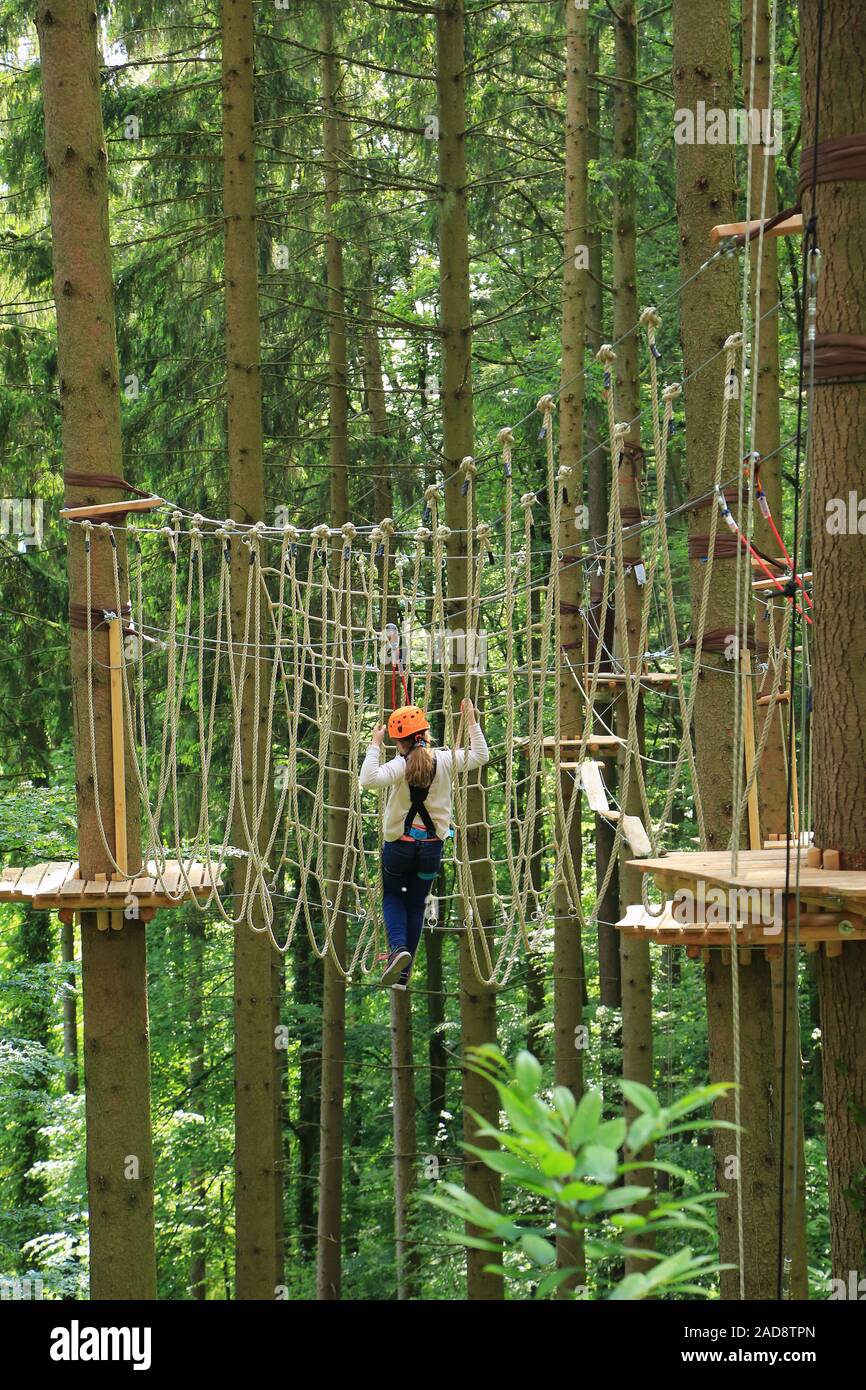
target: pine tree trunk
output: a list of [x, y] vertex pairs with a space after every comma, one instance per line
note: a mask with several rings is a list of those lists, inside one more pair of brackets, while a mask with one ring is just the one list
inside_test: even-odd
[[[752, 249], [753, 325], [759, 321], [755, 383], [756, 396], [753, 447], [767, 463], [761, 465], [760, 477], [775, 524], [784, 536], [780, 455], [770, 459], [780, 444], [779, 379], [779, 313], [771, 312], [778, 299], [778, 240], [765, 237], [759, 257], [757, 240]], [[802, 1106], [794, 1103], [802, 1085], [797, 998], [796, 955], [788, 953], [788, 1026], [785, 1033], [785, 1144], [786, 1187], [783, 1202], [786, 1224], [784, 1246], [791, 1259], [790, 1298], [797, 1300], [808, 1299], [805, 1191], [805, 1160]], [[772, 721], [757, 777], [762, 836], [787, 834], [787, 768], [785, 752], [786, 705], [756, 706], [756, 740], [760, 740], [765, 719]], [[762, 112], [770, 108], [770, 5], [763, 0], [742, 5], [743, 105]], [[747, 150], [751, 168], [751, 205], [747, 216], [773, 216], [778, 209], [775, 157], [761, 145], [753, 145]], [[784, 967], [781, 960], [771, 962], [774, 1003], [774, 1034], [779, 1058], [778, 1093], [781, 1097], [781, 1057]], [[757, 506], [754, 510], [754, 543], [765, 553], [780, 559], [779, 546]], [[766, 640], [769, 626], [766, 596], [755, 594], [755, 621], [758, 640]], [[755, 686], [756, 694], [764, 693], [760, 679]], [[779, 689], [791, 686], [783, 675]], [[771, 677], [763, 682], [769, 692]]]
[[[643, 469], [640, 426], [639, 335], [631, 331], [638, 318], [636, 200], [638, 42], [635, 0], [620, 0], [615, 25], [614, 162], [618, 170], [613, 203], [613, 332], [616, 350], [615, 396], [618, 420], [633, 422], [626, 437], [624, 457], [619, 467], [620, 512], [624, 531], [633, 526], [640, 511], [640, 486]], [[622, 1076], [653, 1087], [652, 971], [648, 940], [620, 935], [622, 1009]], [[643, 653], [639, 648], [643, 594], [633, 572], [625, 575], [625, 608], [615, 616], [615, 654], [622, 669], [631, 673], [643, 669]], [[642, 806], [635, 762], [644, 752], [643, 699], [638, 692], [636, 714], [637, 739], [623, 812], [642, 819]], [[632, 856], [627, 844], [621, 845], [619, 879], [622, 911], [641, 900], [641, 873], [628, 863]], [[624, 690], [616, 703], [615, 729], [626, 744], [630, 734], [628, 701]], [[623, 559], [627, 571], [641, 563], [640, 533], [623, 542]], [[640, 1184], [653, 1187], [655, 1174], [648, 1167], [635, 1176]], [[627, 753], [619, 751], [619, 784], [625, 786]], [[642, 1259], [626, 1259], [626, 1273], [639, 1272], [646, 1267]], [[627, 1237], [627, 1243], [644, 1249], [650, 1244], [644, 1236]]]
[[[101, 112], [97, 15], [83, 0], [53, 0], [39, 5], [37, 13], [45, 119], [45, 158], [50, 198], [64, 472], [92, 476], [122, 474], [119, 385], [108, 218], [107, 158]], [[115, 930], [98, 931], [96, 912], [81, 913], [91, 1298], [152, 1300], [156, 1294], [145, 924], [114, 915]], [[71, 642], [80, 864], [83, 878], [112, 870], [99, 833], [91, 769], [86, 632], [74, 627]], [[114, 845], [113, 791], [107, 630], [103, 626], [93, 636], [94, 671], [93, 692], [100, 810], [109, 844]], [[92, 549], [92, 604], [108, 611], [116, 607], [110, 546], [98, 535]], [[68, 549], [70, 602], [85, 605], [85, 531], [71, 526]], [[66, 483], [66, 506], [115, 500], [119, 494], [99, 486]], [[128, 798], [128, 868], [141, 864], [136, 798]], [[117, 539], [122, 602], [129, 591], [123, 535]], [[133, 781], [128, 749], [128, 782]]]
[[408, 992], [390, 990], [391, 1027], [395, 1192], [395, 1224], [398, 1300], [410, 1300], [416, 1297], [419, 1265], [419, 1253], [412, 1236], [413, 1203], [416, 1186], [416, 1152], [417, 1146], [415, 1084], [412, 1038], [411, 997]]
[[[321, 1038], [318, 1025], [306, 1017], [300, 1027], [299, 1099], [296, 1129], [298, 1138], [297, 1173], [297, 1215], [300, 1249], [307, 1256], [315, 1255], [316, 1248], [319, 1125], [321, 1104]], [[313, 1009], [322, 1010], [322, 974], [320, 966], [304, 942], [300, 942], [295, 955], [295, 977], [294, 996], [298, 1004], [312, 1013]]]
[[[570, 468], [557, 547], [563, 557], [560, 579], [560, 672], [558, 692], [562, 737], [580, 737], [583, 714], [581, 693], [570, 666], [579, 664], [583, 653], [583, 568], [578, 562], [584, 544], [579, 521], [583, 502], [582, 469], [585, 334], [588, 266], [587, 145], [588, 12], [569, 4], [566, 9], [566, 47], [565, 178], [563, 219], [564, 261], [562, 299], [559, 453], [560, 466]], [[579, 918], [570, 906], [567, 888], [564, 884], [557, 890], [554, 932], [554, 1027], [556, 1084], [568, 1087], [578, 1099], [583, 1092], [582, 1040], [584, 972]], [[576, 1270], [560, 1287], [561, 1296], [584, 1281], [583, 1242], [577, 1235], [557, 1235], [557, 1264]], [[572, 817], [569, 848], [579, 883], [581, 857], [581, 818], [579, 806]], [[561, 773], [562, 804], [567, 808], [574, 796], [581, 797], [572, 772]]]
[[[743, 1066], [742, 1206], [745, 1214], [743, 1261], [746, 1298], [774, 1298], [776, 1207], [774, 1185], [767, 1181], [767, 1163], [776, 1163], [773, 1111], [775, 1076], [770, 969], [761, 952], [752, 952], [752, 963], [738, 968]], [[726, 849], [732, 825], [731, 766], [734, 719], [734, 681], [723, 653], [703, 651], [695, 716], [696, 750], [709, 850]], [[673, 0], [673, 68], [675, 108], [695, 112], [698, 100], [727, 111], [732, 105], [730, 11], [713, 0]], [[693, 277], [709, 252], [711, 228], [721, 221], [733, 220], [735, 172], [732, 146], [688, 143], [677, 144], [677, 206], [680, 234], [680, 279]], [[722, 260], [694, 280], [680, 296], [684, 375], [688, 376], [721, 348], [740, 322], [735, 263]], [[713, 489], [716, 450], [707, 443], [717, 439], [724, 380], [723, 354], [685, 384], [686, 445], [691, 498]], [[719, 951], [711, 951], [706, 973], [711, 1078], [715, 1081], [734, 1080], [730, 967], [722, 964]], [[729, 1199], [719, 1206], [719, 1251], [722, 1262], [740, 1265], [736, 1181], [733, 1165], [734, 1144], [730, 1132], [718, 1131], [714, 1137], [717, 1186]], [[735, 631], [736, 563], [717, 559], [714, 565], [706, 628]], [[698, 559], [691, 562], [692, 614], [695, 623], [706, 568]], [[707, 508], [690, 512], [690, 535], [707, 535], [710, 525]], [[737, 430], [733, 428], [722, 478], [737, 476]], [[739, 1275], [735, 1270], [721, 1276], [722, 1298], [739, 1298]], [[715, 1108], [718, 1118], [731, 1118], [733, 1102], [727, 1099]], [[751, 1033], [764, 1027], [767, 1046], [756, 1047]]]
[[441, 921], [436, 928], [425, 932], [429, 1085], [427, 1125], [429, 1139], [434, 1139], [438, 1129], [442, 1112], [446, 1107], [448, 1054], [442, 1030], [446, 1019], [446, 1000], [443, 978], [443, 951], [444, 931], [440, 928], [444, 925]]
[[[189, 948], [189, 968], [188, 972], [190, 1045], [189, 1072], [190, 1109], [197, 1114], [204, 1116], [203, 1082], [205, 1069], [205, 1037], [203, 1023], [205, 926], [203, 917], [193, 913], [186, 915], [185, 926]], [[197, 1165], [191, 1168], [189, 1180], [191, 1205], [190, 1224], [190, 1290], [193, 1300], [203, 1301], [207, 1298], [206, 1235], [206, 1214], [207, 1192], [202, 1174]]]
[[[392, 1085], [394, 1141], [395, 1222], [398, 1298], [405, 1301], [415, 1297], [418, 1266], [418, 1254], [411, 1241], [411, 1214], [415, 1188], [417, 1132], [411, 996], [391, 990], [390, 1006], [391, 1012]], [[393, 499], [386, 444], [389, 428], [378, 335], [374, 323], [368, 323], [364, 335], [364, 378], [375, 440], [380, 441], [374, 464], [374, 515], [378, 521], [391, 516]], [[395, 600], [386, 596], [384, 607], [386, 621], [399, 623], [400, 617]], [[374, 308], [372, 265], [367, 275], [370, 288], [367, 310], [372, 319]]]
[[[591, 400], [585, 404], [585, 452], [588, 456], [587, 496], [591, 537], [604, 547], [608, 528], [609, 464], [604, 439], [605, 426], [599, 401]], [[614, 867], [603, 898], [597, 896], [599, 989], [600, 1003], [609, 1009], [622, 1009], [620, 934], [614, 926], [619, 917], [619, 866]], [[590, 244], [586, 318], [587, 349], [593, 358], [605, 340], [604, 325], [602, 230], [596, 200], [590, 204]], [[599, 159], [601, 106], [596, 76], [599, 62], [599, 38], [597, 26], [590, 27], [587, 156], [591, 163]], [[616, 830], [609, 821], [595, 817], [596, 891], [605, 882]], [[609, 603], [607, 615], [600, 612], [603, 580], [592, 567], [590, 582], [592, 625], [598, 624], [606, 650], [613, 650], [613, 610]], [[614, 705], [598, 705], [594, 726], [603, 731], [613, 727]], [[610, 760], [605, 767], [608, 790], [615, 794], [618, 781], [617, 765]], [[589, 663], [594, 662], [595, 638], [591, 625], [587, 650]], [[599, 670], [610, 669], [611, 663], [603, 653]]]
[[[463, 458], [473, 454], [473, 440], [468, 223], [466, 194], [464, 0], [446, 0], [437, 11], [437, 82], [439, 133], [439, 214], [440, 318], [442, 362], [443, 454], [445, 462], [445, 520], [454, 533], [466, 528], [467, 508], [457, 476]], [[477, 982], [465, 930], [460, 938], [461, 1049], [465, 1058], [470, 1048], [496, 1041], [496, 993]], [[487, 837], [483, 824], [483, 800], [480, 791], [470, 788], [467, 800], [468, 826], [458, 828], [466, 836], [470, 858], [482, 865], [475, 870], [479, 906], [490, 911]], [[492, 1088], [464, 1066], [462, 1084], [464, 1128], [467, 1139], [474, 1138], [470, 1110], [494, 1124], [498, 1115], [498, 1101]], [[488, 1252], [470, 1249], [467, 1253], [467, 1295], [471, 1300], [493, 1300], [503, 1298], [503, 1277], [484, 1270], [493, 1260]], [[477, 1159], [467, 1158], [464, 1165], [465, 1188], [488, 1207], [499, 1209], [500, 1179]], [[456, 535], [449, 540], [448, 593], [464, 596], [469, 590], [464, 536]], [[464, 598], [448, 604], [449, 623], [455, 630], [467, 630]], [[463, 696], [462, 672], [452, 683], [452, 696], [457, 702]]]
[[[225, 222], [225, 297], [230, 517], [246, 526], [265, 517], [264, 493], [256, 215], [256, 166], [253, 124], [254, 78], [254, 42], [252, 0], [222, 0], [223, 195]], [[280, 1144], [275, 1122], [278, 1088], [278, 1060], [275, 1044], [276, 1004], [271, 947], [267, 935], [241, 922], [234, 932], [236, 1298], [273, 1300], [280, 1275], [277, 1234], [280, 1209]], [[241, 693], [240, 733], [244, 775], [239, 794], [245, 800], [248, 821], [253, 820], [260, 788], [251, 784], [254, 742], [262, 749], [266, 734], [266, 710], [252, 707], [255, 670], [250, 659]], [[249, 561], [248, 549], [235, 540], [231, 547], [231, 599], [232, 641], [243, 644]], [[240, 803], [235, 812], [232, 834], [235, 846], [246, 844]], [[235, 892], [242, 895], [249, 862], [243, 857], [235, 863]], [[266, 685], [267, 670], [263, 663], [262, 685]], [[271, 810], [265, 809], [265, 827]]]
[[[346, 984], [329, 956], [324, 963], [317, 1287], [319, 1300], [338, 1300], [341, 1295], [342, 1194], [343, 1182], [343, 1116], [345, 1088]], [[349, 520], [347, 352], [341, 240], [329, 229], [326, 239], [328, 329], [331, 526], [339, 527]], [[350, 750], [347, 735], [347, 701], [351, 696], [350, 672], [345, 664], [336, 673], [328, 790], [328, 897], [335, 900], [348, 828]], [[334, 38], [334, 7], [330, 0], [323, 0], [321, 37], [325, 157], [325, 216], [330, 219], [340, 195], [339, 161], [343, 142], [335, 110], [339, 77]], [[346, 916], [338, 913], [332, 939], [338, 959], [346, 959]], [[333, 565], [339, 566], [343, 542], [339, 535], [333, 545]], [[351, 659], [351, 634], [346, 634], [346, 658]]]
[[376, 310], [374, 277], [372, 259], [368, 257], [367, 276], [368, 294], [365, 306], [369, 321], [364, 325], [363, 344], [363, 373], [367, 407], [370, 413], [372, 432], [376, 444], [373, 479], [374, 503], [374, 517], [377, 522], [392, 516], [392, 487], [389, 463], [389, 445], [390, 426], [387, 409], [378, 330], [374, 321]]
[[[857, 383], [823, 384], [815, 388], [811, 442], [812, 560], [816, 621], [814, 629], [813, 802], [815, 845], [841, 851], [843, 867], [866, 870], [866, 760], [866, 632], [862, 619], [866, 540], [862, 534], [834, 535], [827, 530], [829, 501], [863, 495], [863, 459], [866, 454], [866, 396], [861, 378]], [[819, 973], [833, 1278], [847, 1279], [850, 1270], [863, 1274], [866, 1264], [866, 1056], [862, 1040], [862, 1023], [866, 1006], [866, 942], [846, 944], [841, 956], [820, 956]], [[856, 0], [824, 4], [821, 100], [816, 95], [819, 7], [815, 0], [803, 0], [801, 7], [801, 54], [804, 146], [813, 144], [816, 119], [821, 142], [863, 131], [863, 54], [866, 43], [866, 9]], [[863, 241], [866, 181], [818, 183], [814, 197], [818, 243], [824, 258], [817, 294], [817, 334], [866, 334], [866, 254]], [[805, 220], [814, 213], [811, 186], [802, 196]]]
[[[37, 1211], [46, 1198], [45, 1171], [38, 1166], [49, 1158], [45, 1129], [46, 1078], [42, 1068], [37, 1065], [19, 1078], [14, 1094], [14, 1106], [4, 1123], [4, 1146], [8, 1155], [7, 1195], [11, 1198], [10, 1207], [21, 1214], [16, 1228], [20, 1245], [41, 1233], [42, 1224]], [[19, 1000], [13, 1014], [13, 1034], [38, 1048], [47, 1059], [52, 1043], [52, 1023], [50, 999], [42, 983], [52, 963], [52, 922], [49, 914], [23, 905], [19, 923], [9, 943], [9, 962], [15, 976], [33, 972], [38, 976], [34, 987], [18, 990]], [[22, 1251], [20, 1258], [23, 1268], [27, 1266], [27, 1255]]]

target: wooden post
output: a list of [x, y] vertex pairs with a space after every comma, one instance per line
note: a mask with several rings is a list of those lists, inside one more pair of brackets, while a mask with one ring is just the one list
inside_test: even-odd
[[[754, 712], [754, 694], [752, 684], [751, 654], [748, 648], [743, 648], [740, 653], [741, 671], [746, 683], [743, 706], [745, 770], [747, 782], [754, 767], [756, 754]], [[748, 796], [749, 848], [759, 851], [762, 847], [760, 825], [758, 790], [758, 780], [756, 776]]]
[[[118, 614], [109, 623], [110, 700], [115, 839], [115, 860], [125, 874], [128, 869], [126, 781], [123, 700], [123, 665], [122, 618]], [[120, 878], [116, 871], [111, 877]]]

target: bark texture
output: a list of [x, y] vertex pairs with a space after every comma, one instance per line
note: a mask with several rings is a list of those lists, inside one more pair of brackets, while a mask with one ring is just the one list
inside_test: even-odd
[[[777, 1206], [774, 1184], [767, 1179], [767, 1165], [776, 1163], [774, 1120], [775, 1058], [772, 1031], [772, 988], [770, 970], [762, 955], [754, 952], [751, 965], [738, 967], [742, 1052], [742, 1192], [744, 1213], [743, 1266], [747, 1298], [775, 1297], [775, 1237]], [[732, 823], [731, 766], [734, 724], [734, 687], [730, 665], [721, 653], [703, 652], [695, 716], [697, 759], [709, 850], [727, 848]], [[673, 77], [675, 109], [695, 112], [699, 100], [724, 110], [733, 106], [730, 12], [712, 0], [673, 0]], [[677, 208], [680, 236], [680, 268], [683, 281], [694, 275], [709, 253], [711, 227], [734, 218], [735, 155], [731, 145], [677, 144]], [[718, 351], [740, 323], [735, 263], [722, 259], [691, 282], [681, 295], [681, 331], [686, 378]], [[689, 494], [693, 499], [713, 487], [724, 372], [724, 353], [685, 384], [687, 458]], [[733, 1081], [733, 1030], [730, 969], [714, 949], [705, 967], [711, 1076], [714, 1081]], [[736, 1178], [730, 1160], [733, 1149], [730, 1132], [720, 1131], [714, 1135], [717, 1186], [729, 1197], [719, 1208], [720, 1259], [739, 1267]], [[706, 628], [735, 631], [736, 563], [718, 559], [714, 562]], [[732, 402], [733, 424], [723, 470], [723, 481], [735, 476], [738, 464], [736, 417], [739, 402]], [[697, 619], [706, 566], [694, 560], [690, 568], [693, 621]], [[707, 508], [689, 512], [689, 535], [707, 535], [711, 524]], [[739, 1274], [733, 1270], [721, 1276], [722, 1298], [739, 1298]], [[766, 1045], [757, 1045], [751, 1034], [759, 1022], [768, 1029]], [[717, 1106], [719, 1117], [732, 1114], [732, 1101]]]
[[[53, 0], [37, 7], [45, 121], [45, 159], [50, 197], [63, 459], [65, 473], [122, 476], [119, 383], [108, 215], [107, 158], [100, 100], [96, 13], [82, 0]], [[149, 1300], [156, 1296], [145, 925], [112, 913], [119, 930], [98, 931], [96, 912], [84, 912], [81, 917], [91, 1298]], [[88, 716], [87, 633], [72, 629], [71, 650], [80, 865], [83, 876], [112, 872], [99, 829]], [[93, 638], [95, 745], [101, 818], [109, 844], [114, 851], [113, 788], [107, 630], [103, 627]], [[98, 534], [92, 548], [92, 606], [113, 610], [116, 605], [110, 545]], [[75, 526], [70, 531], [68, 554], [70, 602], [85, 604], [85, 531]], [[102, 487], [66, 484], [66, 506], [117, 500], [120, 494]], [[128, 868], [138, 868], [140, 859], [136, 798], [128, 798]], [[122, 537], [117, 540], [122, 602], [128, 598], [126, 555]]]
[[[831, 535], [826, 526], [828, 501], [863, 495], [862, 461], [866, 447], [866, 387], [861, 383], [824, 384], [815, 390], [811, 443], [812, 561], [816, 610], [821, 616], [814, 629], [813, 804], [815, 844], [842, 851], [842, 866], [866, 868], [866, 758], [866, 628], [862, 620], [866, 587], [866, 535]], [[839, 957], [820, 957], [819, 973], [833, 1278], [847, 1278], [848, 1270], [866, 1270], [866, 1053], [861, 1036], [866, 1003], [866, 943], [850, 943]], [[825, 5], [820, 99], [816, 81], [819, 36], [817, 0], [803, 0], [801, 7], [801, 53], [804, 145], [812, 145], [817, 121], [820, 142], [863, 131], [863, 55], [866, 50], [866, 11], [858, 0], [841, 0]], [[866, 182], [820, 183], [803, 194], [804, 218], [817, 215], [817, 240], [824, 257], [817, 295], [817, 333], [866, 334], [866, 251], [862, 235], [866, 213]]]
[[[256, 213], [256, 170], [253, 125], [254, 79], [253, 0], [222, 0], [223, 201], [225, 224], [225, 314], [230, 517], [246, 526], [265, 517]], [[236, 1298], [273, 1300], [279, 1279], [278, 1231], [281, 1226], [280, 1142], [278, 1129], [279, 1069], [275, 1042], [276, 1008], [275, 965], [268, 937], [241, 922], [234, 932]], [[248, 822], [255, 819], [262, 789], [251, 780], [256, 746], [262, 767], [266, 726], [265, 701], [258, 712], [253, 705], [254, 661], [249, 659], [241, 692], [240, 733], [244, 774], [232, 830], [235, 845], [246, 842], [239, 799], [245, 803]], [[249, 567], [249, 550], [238, 541], [231, 542], [231, 636], [240, 651], [244, 639]], [[235, 870], [235, 891], [242, 894], [249, 861], [238, 859]], [[267, 681], [267, 668], [263, 662], [259, 679]]]
[[[467, 201], [464, 24], [464, 0], [446, 0], [436, 14], [439, 141], [439, 231], [443, 452], [445, 463], [445, 523], [455, 532], [466, 526], [467, 508], [458, 478], [462, 459], [473, 453], [469, 252]], [[477, 982], [465, 932], [460, 937], [461, 1050], [465, 1056], [471, 1047], [496, 1041], [496, 993]], [[462, 1094], [466, 1138], [474, 1138], [470, 1110], [495, 1123], [499, 1104], [492, 1088], [464, 1066]], [[467, 1253], [467, 1294], [471, 1300], [495, 1300], [503, 1297], [503, 1281], [500, 1275], [484, 1271], [492, 1261], [490, 1253], [471, 1249]], [[500, 1180], [479, 1161], [468, 1156], [463, 1167], [466, 1190], [490, 1207], [499, 1207]], [[486, 832], [483, 825], [483, 792], [470, 788], [467, 804], [468, 826], [465, 830], [471, 859], [486, 861]], [[456, 534], [449, 542], [448, 593], [464, 596], [469, 592], [464, 540]], [[448, 602], [448, 620], [453, 628], [466, 630], [465, 599]], [[484, 868], [477, 872], [479, 906], [489, 912], [490, 898], [485, 896]], [[459, 701], [465, 684], [461, 672], [452, 683], [453, 698]]]
[[[569, 665], [580, 665], [584, 646], [582, 608], [583, 568], [578, 562], [585, 540], [579, 523], [583, 502], [582, 469], [585, 334], [588, 272], [587, 142], [588, 111], [588, 12], [569, 4], [566, 9], [566, 102], [565, 125], [564, 257], [562, 304], [559, 447], [559, 465], [569, 469], [557, 548], [563, 556], [560, 578], [560, 626], [562, 647], [558, 693], [563, 738], [581, 736], [583, 712], [580, 690]], [[565, 884], [557, 892], [554, 934], [554, 1031], [556, 1084], [567, 1086], [578, 1099], [583, 1091], [582, 1035], [584, 979], [580, 921], [570, 908]], [[559, 1291], [566, 1297], [567, 1287], [583, 1283], [583, 1241], [575, 1235], [557, 1236], [557, 1261], [560, 1267], [573, 1267], [577, 1271]], [[581, 860], [581, 818], [579, 805], [572, 818], [570, 849], [579, 883]], [[572, 772], [562, 772], [562, 802], [567, 811], [572, 796], [581, 796]]]
[[[345, 1084], [346, 984], [329, 956], [324, 962], [318, 1236], [317, 1296], [321, 1301], [341, 1298], [342, 1263], [341, 1259]], [[326, 240], [329, 388], [329, 441], [331, 525], [337, 529], [349, 520], [347, 355], [342, 242], [329, 224]], [[340, 654], [341, 663], [336, 674], [328, 791], [328, 897], [336, 901], [343, 854], [348, 832], [350, 748], [347, 734], [348, 720], [347, 700], [351, 697], [351, 638]], [[340, 164], [344, 142], [336, 111], [340, 72], [335, 52], [334, 4], [324, 0], [320, 43], [325, 155], [325, 213], [329, 223], [340, 195]], [[334, 949], [339, 959], [345, 959], [347, 927], [345, 913], [339, 912], [333, 930]], [[343, 546], [341, 535], [333, 541], [332, 565], [337, 573]]]

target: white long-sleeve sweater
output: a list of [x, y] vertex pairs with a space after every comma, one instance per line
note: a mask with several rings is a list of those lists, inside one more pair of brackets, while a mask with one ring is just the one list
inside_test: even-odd
[[[482, 766], [489, 761], [489, 751], [481, 726], [476, 723], [470, 728], [470, 750], [435, 749], [436, 771], [428, 792], [425, 804], [440, 839], [445, 839], [450, 830], [452, 807], [452, 773], [466, 765], [470, 770]], [[361, 788], [389, 789], [384, 812], [383, 834], [386, 841], [398, 840], [403, 835], [405, 820], [410, 808], [410, 794], [405, 775], [406, 762], [402, 754], [381, 765], [382, 748], [371, 742], [361, 768], [359, 780]], [[416, 815], [415, 824], [421, 827], [422, 823]]]

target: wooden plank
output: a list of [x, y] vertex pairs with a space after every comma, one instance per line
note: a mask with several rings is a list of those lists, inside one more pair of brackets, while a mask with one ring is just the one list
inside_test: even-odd
[[155, 509], [166, 504], [163, 499], [155, 496], [140, 498], [111, 503], [96, 504], [60, 509], [59, 516], [65, 520], [79, 520], [89, 518], [104, 517], [121, 512], [142, 512]]
[[623, 833], [633, 853], [639, 856], [652, 854], [652, 846], [646, 831], [640, 818], [636, 816], [626, 815], [623, 819]]
[[178, 861], [170, 860], [166, 862], [165, 869], [162, 875], [162, 882], [157, 884], [156, 892], [176, 896], [183, 887], [180, 868]]
[[[747, 780], [751, 777], [755, 766], [756, 747], [755, 736], [751, 654], [748, 648], [742, 648], [740, 656], [741, 668], [745, 677], [745, 690], [743, 704], [745, 768]], [[757, 776], [756, 775], [748, 797], [749, 842], [751, 850], [760, 850], [761, 842]]]
[[[747, 222], [736, 222], [725, 224], [719, 224], [713, 227], [710, 234], [711, 243], [715, 245], [732, 237], [740, 237], [760, 227], [762, 219], [753, 219]], [[803, 218], [801, 213], [795, 213], [764, 233], [766, 237], [776, 237], [803, 233]]]
[[[777, 589], [777, 584], [773, 579], [767, 578], [759, 580], [752, 581], [752, 589], [756, 592]], [[813, 572], [809, 571], [801, 574], [799, 572], [797, 577], [805, 583], [811, 581]], [[777, 576], [779, 583], [785, 584], [790, 577], [790, 573], [782, 573]]]
[[2, 880], [0, 878], [0, 898], [5, 898], [11, 901], [15, 900], [17, 889], [17, 885], [23, 872], [23, 867], [10, 867], [3, 870]]
[[132, 881], [128, 878], [122, 878], [114, 877], [107, 883], [107, 897], [125, 899], [132, 891]]
[[605, 815], [610, 809], [602, 779], [600, 764], [586, 759], [581, 765], [580, 771], [581, 783], [591, 809], [597, 814]]
[[63, 884], [67, 879], [74, 864], [70, 861], [52, 861], [47, 864], [45, 873], [40, 883], [38, 893], [34, 897], [56, 896]]
[[25, 868], [20, 877], [16, 886], [16, 891], [24, 898], [34, 897], [42, 879], [49, 867], [49, 863], [41, 863]]

